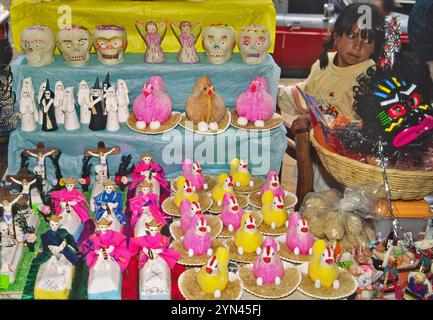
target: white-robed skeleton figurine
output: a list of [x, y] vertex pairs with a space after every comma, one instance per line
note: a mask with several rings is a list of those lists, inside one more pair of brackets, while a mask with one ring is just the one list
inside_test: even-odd
[[34, 99], [30, 90], [24, 85], [22, 89], [21, 96], [19, 106], [21, 117], [21, 130], [25, 132], [31, 132], [36, 130], [36, 126], [38, 119], [39, 114]]
[[120, 123], [126, 123], [129, 116], [129, 106], [130, 102], [129, 95], [129, 91], [125, 81], [121, 79], [118, 79], [117, 84], [116, 96], [118, 104], [118, 119]]
[[74, 89], [73, 87], [69, 87], [65, 89], [64, 109], [65, 117], [65, 129], [69, 131], [77, 130], [80, 128], [80, 124], [76, 111], [75, 106]]
[[65, 118], [64, 110], [65, 90], [64, 86], [62, 82], [63, 81], [57, 81], [55, 85], [55, 96], [54, 98], [55, 116], [57, 124], [64, 124]]
[[109, 131], [118, 131], [120, 128], [118, 116], [118, 104], [116, 96], [115, 88], [110, 86], [107, 90], [105, 101], [105, 107], [108, 115], [107, 116], [107, 124], [106, 129]]
[[90, 123], [91, 113], [90, 106], [91, 108], [90, 97], [90, 89], [86, 81], [82, 80], [79, 85], [79, 87], [77, 95], [78, 100], [78, 104], [80, 107], [80, 123], [83, 124], [88, 124]]

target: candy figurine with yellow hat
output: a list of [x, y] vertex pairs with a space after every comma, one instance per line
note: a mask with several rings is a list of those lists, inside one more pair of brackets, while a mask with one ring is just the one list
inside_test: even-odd
[[116, 185], [112, 180], [106, 180], [103, 185], [104, 185], [104, 192], [95, 197], [96, 221], [98, 221], [104, 217], [109, 220], [113, 222], [112, 228], [116, 231], [120, 231], [121, 227], [126, 223], [126, 217], [123, 211], [123, 204], [122, 193], [115, 191]]
[[[71, 234], [66, 229], [60, 228], [60, 224], [61, 218], [56, 215], [50, 215], [49, 220], [50, 230], [41, 235], [42, 248], [42, 252], [33, 260], [24, 292], [31, 295], [33, 293], [35, 299], [68, 299], [71, 289], [74, 276], [75, 268], [80, 262], [80, 252]], [[34, 291], [31, 290], [34, 285]]]
[[126, 246], [126, 237], [120, 233], [112, 230], [111, 226], [113, 222], [104, 217], [96, 222], [96, 232], [88, 238], [84, 243], [83, 252], [86, 257], [86, 263], [89, 268], [88, 285], [87, 287], [89, 299], [98, 299], [121, 300], [122, 277], [122, 273], [127, 268], [131, 255]]
[[53, 191], [51, 196], [55, 213], [62, 217], [61, 223], [61, 227], [65, 229], [74, 236], [75, 242], [79, 238], [85, 222], [89, 220], [89, 206], [86, 201], [86, 197], [79, 191], [73, 188], [78, 180], [68, 177], [63, 180], [66, 188], [58, 191]]
[[174, 202], [175, 206], [179, 208], [182, 201], [182, 200], [186, 199], [190, 201], [191, 202], [197, 202], [199, 201], [199, 197], [195, 190], [190, 181], [181, 176], [177, 180], [176, 184], [177, 188], [176, 192], [174, 196]]

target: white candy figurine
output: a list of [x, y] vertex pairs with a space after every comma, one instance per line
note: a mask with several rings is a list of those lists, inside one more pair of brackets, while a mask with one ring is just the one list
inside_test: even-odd
[[206, 27], [203, 32], [202, 37], [202, 45], [206, 52], [208, 61], [213, 64], [222, 64], [227, 62], [231, 59], [233, 50], [236, 45], [236, 35], [235, 30], [231, 26], [220, 24], [213, 24]]
[[31, 77], [30, 77], [23, 79], [23, 85], [22, 87], [23, 89], [26, 88], [28, 92], [29, 91], [31, 97], [34, 99], [35, 92]]
[[75, 67], [79, 67], [84, 66], [88, 62], [90, 57], [89, 53], [92, 45], [91, 37], [89, 31], [85, 27], [79, 26], [72, 26], [59, 30], [57, 37], [58, 46], [66, 63], [71, 66]]
[[[42, 97], [46, 89], [46, 81], [45, 81], [43, 82], [42, 82], [39, 88], [38, 98], [37, 101], [38, 106], [41, 102]], [[42, 125], [43, 121], [43, 112], [41, 108], [38, 108], [39, 112], [38, 119], [38, 124]]]
[[90, 106], [91, 108], [90, 99], [90, 89], [86, 81], [82, 80], [79, 85], [79, 87], [77, 95], [78, 100], [78, 104], [80, 107], [80, 123], [83, 124], [89, 124], [90, 122], [91, 115]]
[[21, 94], [20, 102], [19, 106], [21, 115], [21, 130], [26, 132], [30, 132], [36, 130], [36, 125], [38, 118], [38, 112], [33, 98], [28, 88], [23, 86]]
[[118, 79], [117, 84], [117, 89], [116, 94], [118, 105], [118, 119], [120, 123], [126, 123], [129, 116], [129, 106], [130, 102], [129, 95], [129, 91], [125, 81], [121, 79]]
[[120, 128], [118, 117], [118, 104], [117, 102], [115, 88], [110, 86], [107, 90], [107, 94], [105, 102], [105, 106], [108, 114], [107, 117], [107, 125], [106, 129], [109, 131], [118, 131]]
[[41, 67], [48, 64], [54, 62], [53, 53], [56, 46], [56, 42], [55, 37], [51, 29], [45, 26], [40, 26], [36, 25], [24, 29], [21, 33], [20, 45], [26, 56], [28, 65], [32, 67]]
[[100, 62], [106, 65], [114, 65], [123, 62], [124, 58], [124, 52], [127, 46], [127, 38], [124, 26], [108, 25], [100, 25], [95, 28], [93, 32], [94, 43], [93, 43], [96, 50], [98, 58]]
[[264, 26], [256, 25], [252, 25], [241, 28], [238, 32], [237, 40], [242, 59], [245, 63], [250, 64], [259, 64], [265, 61], [271, 43], [271, 39], [269, 31]]
[[57, 81], [55, 85], [55, 96], [54, 98], [55, 116], [57, 124], [63, 124], [65, 120], [64, 108], [63, 103], [64, 105], [65, 95], [65, 90], [62, 81]]
[[69, 87], [65, 89], [64, 111], [65, 109], [65, 129], [69, 131], [78, 130], [80, 127], [80, 122], [79, 122], [75, 107], [74, 89], [73, 87]]

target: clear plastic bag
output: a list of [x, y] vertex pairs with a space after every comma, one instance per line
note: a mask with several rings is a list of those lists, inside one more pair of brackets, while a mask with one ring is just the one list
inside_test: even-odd
[[359, 248], [366, 248], [372, 240], [376, 239], [376, 233], [373, 220], [379, 218], [376, 212], [377, 201], [384, 196], [383, 186], [378, 184], [347, 188], [343, 195], [337, 190], [333, 189], [323, 192], [316, 193], [314, 192], [307, 194], [300, 209], [301, 215], [308, 221], [312, 234], [317, 238], [324, 239], [335, 245], [338, 240], [343, 251], [347, 251], [351, 252], [356, 245]]

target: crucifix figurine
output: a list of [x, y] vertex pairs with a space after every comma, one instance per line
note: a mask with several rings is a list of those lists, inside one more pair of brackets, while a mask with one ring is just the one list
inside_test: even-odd
[[36, 147], [36, 149], [25, 149], [23, 152], [24, 156], [28, 156], [33, 157], [37, 159], [37, 165], [33, 168], [33, 172], [37, 175], [39, 175], [43, 178], [44, 182], [47, 178], [46, 173], [45, 167], [46, 168], [45, 158], [48, 156], [54, 155], [55, 156], [59, 154], [59, 149], [57, 148], [46, 148], [44, 144], [41, 142], [39, 142]]
[[37, 177], [26, 170], [21, 170], [19, 174], [20, 175], [9, 175], [6, 177], [6, 181], [11, 182], [17, 184], [21, 186], [21, 189], [20, 194], [27, 197], [27, 203], [30, 207], [31, 203], [31, 194], [30, 194], [32, 186], [37, 182]]
[[15, 238], [15, 231], [13, 217], [12, 209], [13, 205], [17, 203], [23, 196], [24, 195], [20, 194], [16, 195], [0, 196], [0, 208], [3, 209], [2, 218], [1, 220], [6, 223], [9, 229], [9, 234], [13, 235]]
[[[116, 146], [112, 147], [106, 147], [104, 142], [99, 142], [96, 148], [85, 149], [84, 154], [86, 156], [90, 156], [99, 158], [99, 164], [95, 166], [95, 182], [93, 186], [92, 191], [90, 205], [92, 212], [95, 208], [94, 198], [98, 195], [104, 191], [103, 183], [109, 179], [109, 175], [107, 159], [108, 155], [115, 155], [120, 154], [120, 147]], [[80, 184], [84, 184], [85, 182], [83, 178], [79, 180]]]

